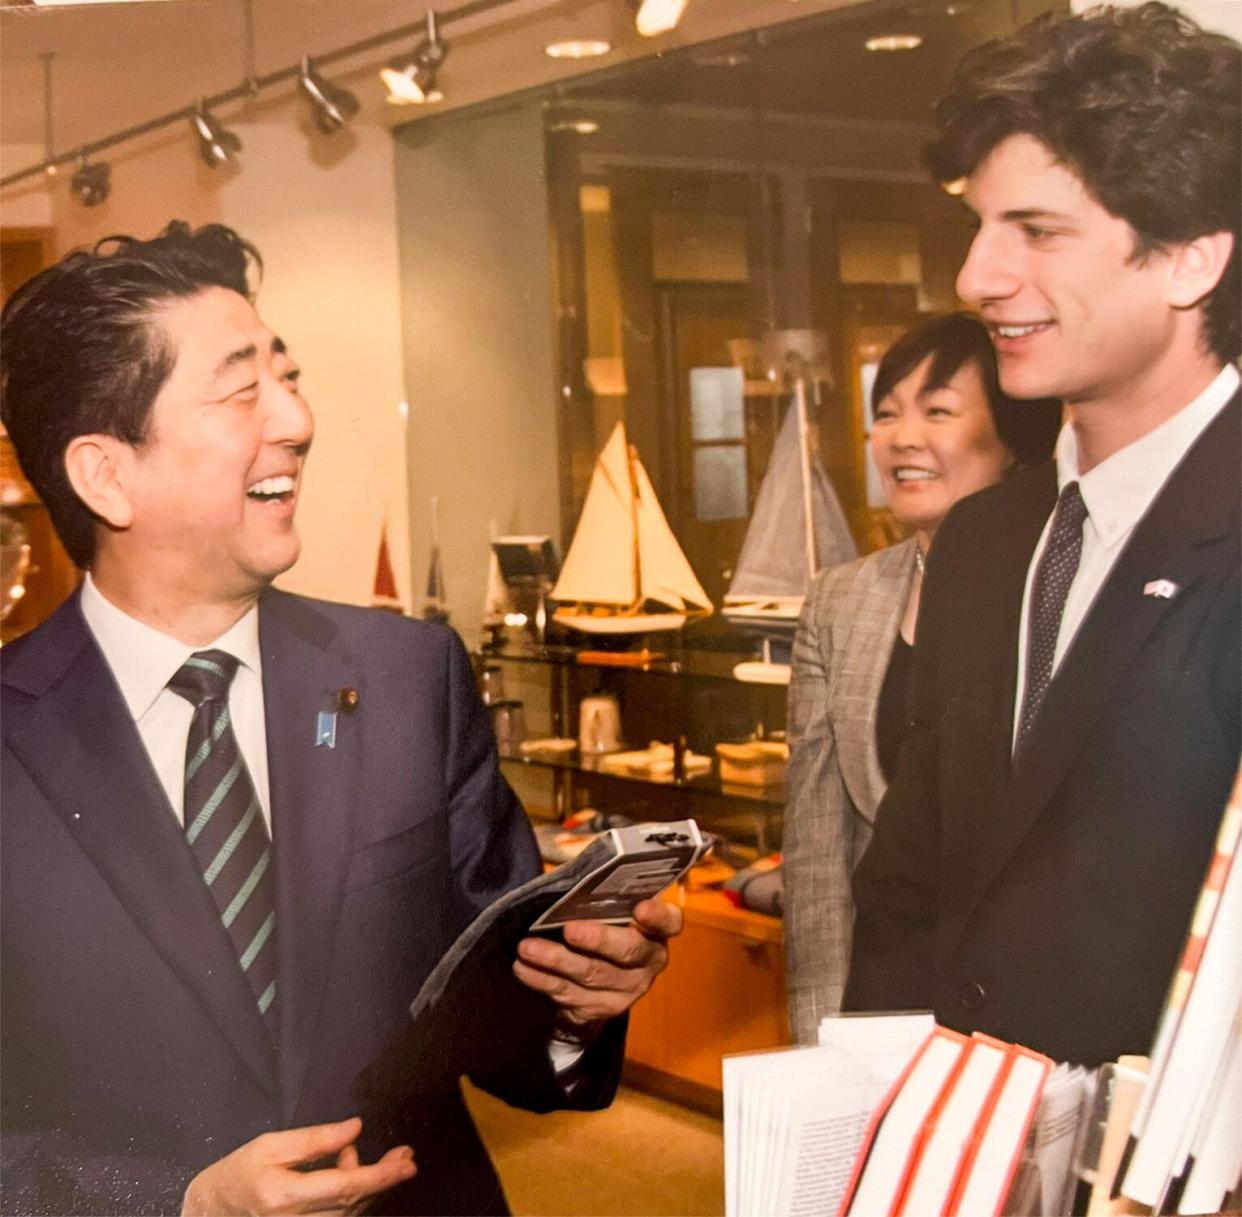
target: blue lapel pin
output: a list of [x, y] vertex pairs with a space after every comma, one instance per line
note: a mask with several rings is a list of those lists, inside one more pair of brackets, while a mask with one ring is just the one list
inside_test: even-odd
[[325, 746], [329, 748], [335, 748], [336, 736], [337, 715], [335, 712], [319, 711], [317, 718], [315, 747]]
[[1143, 592], [1144, 596], [1148, 596], [1159, 599], [1172, 599], [1180, 589], [1177, 583], [1167, 579], [1156, 579], [1148, 582], [1144, 587]]

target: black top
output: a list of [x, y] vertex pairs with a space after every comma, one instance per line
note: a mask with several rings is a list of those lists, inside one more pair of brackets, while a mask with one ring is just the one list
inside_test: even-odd
[[906, 722], [906, 694], [914, 647], [904, 640], [899, 632], [896, 637], [878, 700], [876, 722], [876, 744], [879, 764], [886, 782], [891, 783], [895, 774], [898, 752]]

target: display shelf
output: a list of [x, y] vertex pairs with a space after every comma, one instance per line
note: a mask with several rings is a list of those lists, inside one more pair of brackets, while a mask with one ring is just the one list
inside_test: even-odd
[[[516, 703], [495, 688], [510, 681], [486, 682], [495, 705], [522, 706], [528, 732], [578, 740], [583, 699], [606, 694], [617, 702], [620, 738], [635, 742], [659, 741], [713, 758], [716, 743], [771, 736], [784, 726], [786, 689], [738, 682], [731, 673], [742, 654], [687, 649], [678, 642], [665, 657], [637, 666], [581, 659], [581, 652], [571, 647], [523, 645], [477, 651], [473, 657], [480, 679], [491, 666], [512, 667], [510, 679], [520, 687]], [[742, 848], [764, 853], [780, 848], [784, 794], [780, 786], [760, 787], [721, 783], [717, 769], [701, 775], [662, 779], [639, 773], [611, 771], [596, 754], [524, 756], [502, 730], [502, 760], [513, 782], [522, 774], [525, 793], [549, 802], [559, 817], [586, 806], [636, 819], [697, 818], [702, 826]], [[542, 774], [551, 778], [551, 794], [543, 795], [536, 779]]]
[[481, 650], [474, 653], [477, 663], [506, 662], [575, 668], [649, 676], [727, 681], [741, 689], [749, 688], [733, 676], [733, 668], [739, 663], [754, 659], [759, 651], [735, 652], [702, 651], [678, 648], [664, 652], [662, 656], [641, 664], [623, 663], [612, 660], [584, 660], [582, 656], [591, 652], [568, 646], [511, 646], [506, 648]]
[[512, 750], [500, 753], [502, 760], [543, 768], [597, 776], [617, 781], [654, 786], [664, 789], [714, 795], [777, 807], [784, 807], [783, 788], [779, 786], [764, 787], [722, 783], [715, 773], [706, 773], [681, 779], [653, 777], [615, 771], [604, 767], [604, 756], [575, 757], [543, 756], [528, 756]]

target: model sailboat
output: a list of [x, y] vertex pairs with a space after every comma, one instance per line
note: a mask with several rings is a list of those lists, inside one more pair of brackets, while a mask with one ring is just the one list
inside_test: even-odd
[[791, 641], [811, 581], [819, 571], [853, 559], [858, 554], [842, 510], [827, 474], [810, 449], [805, 381], [798, 379], [794, 386], [794, 401], [782, 424], [722, 610], [726, 619], [760, 634], [764, 638], [765, 664], [744, 664], [734, 671], [739, 678], [770, 683], [787, 683], [789, 666], [769, 662], [771, 640]]
[[679, 629], [690, 619], [709, 615], [713, 607], [672, 532], [636, 450], [628, 445], [624, 424], [618, 422], [595, 464], [582, 513], [551, 598], [561, 603], [553, 619], [569, 627], [592, 634], [626, 634]]

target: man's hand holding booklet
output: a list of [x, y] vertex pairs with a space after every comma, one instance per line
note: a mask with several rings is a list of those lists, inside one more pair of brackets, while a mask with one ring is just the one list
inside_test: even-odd
[[[567, 989], [563, 961], [572, 954], [585, 967], [615, 967], [605, 961], [615, 951], [617, 935], [635, 932], [629, 925], [636, 906], [655, 897], [688, 870], [708, 849], [694, 820], [687, 820], [610, 829], [572, 860], [507, 893], [482, 912], [446, 952], [410, 1006], [410, 1022], [386, 1052], [358, 1076], [354, 1091], [366, 1121], [395, 1124], [417, 1099], [442, 1093], [463, 1075], [487, 1079], [514, 1065], [506, 1056], [510, 1045], [531, 1042], [513, 1029], [533, 1024], [553, 1039], [567, 1012], [581, 1022], [584, 1005]], [[677, 930], [645, 927], [641, 920], [635, 930], [659, 938]], [[545, 968], [546, 984], [530, 978]], [[594, 953], [603, 963], [587, 958]]]

